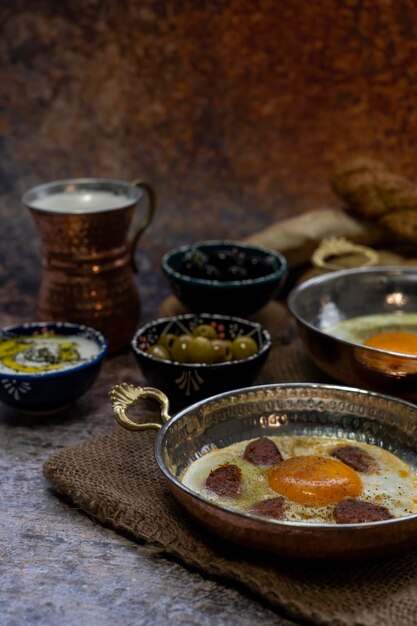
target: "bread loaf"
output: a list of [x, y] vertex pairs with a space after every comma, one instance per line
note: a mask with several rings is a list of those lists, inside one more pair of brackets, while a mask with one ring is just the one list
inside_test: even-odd
[[389, 233], [396, 239], [414, 243], [417, 242], [417, 185], [405, 177], [392, 172], [381, 162], [365, 157], [358, 157], [347, 161], [335, 170], [330, 181], [333, 191], [343, 201], [346, 211], [361, 220], [369, 220]]

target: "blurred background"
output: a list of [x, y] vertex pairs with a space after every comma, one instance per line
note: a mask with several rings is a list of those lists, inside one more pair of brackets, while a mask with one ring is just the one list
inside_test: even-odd
[[19, 0], [0, 4], [0, 207], [1, 217], [0, 262], [1, 306], [7, 319], [23, 312], [31, 320], [40, 278], [39, 241], [28, 212], [19, 204], [22, 193], [34, 184], [67, 177], [112, 177], [128, 180], [142, 178], [154, 186], [160, 203], [153, 224], [142, 238], [137, 255], [141, 271], [137, 278], [145, 317], [154, 311], [166, 287], [158, 266], [163, 253], [174, 246], [194, 240], [216, 238], [243, 238], [285, 217], [338, 204], [329, 187], [329, 175], [339, 160], [355, 154], [374, 155], [402, 174], [415, 178], [417, 123], [417, 7], [411, 0], [323, 0], [314, 3], [303, 0], [194, 0], [116, 0]]

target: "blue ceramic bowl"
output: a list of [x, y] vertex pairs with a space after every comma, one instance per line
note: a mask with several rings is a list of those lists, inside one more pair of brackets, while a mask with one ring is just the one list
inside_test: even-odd
[[[271, 335], [257, 323], [235, 317], [211, 314], [186, 314], [172, 317], [161, 318], [146, 324], [137, 330], [132, 340], [131, 345], [138, 364], [144, 377], [150, 385], [164, 392], [174, 408], [178, 409], [221, 392], [250, 385], [259, 373], [271, 348]], [[182, 363], [159, 359], [146, 352], [146, 348], [156, 343], [161, 336], [170, 333], [177, 335], [191, 332], [198, 325], [211, 323], [221, 329], [225, 339], [232, 339], [240, 335], [250, 335], [258, 345], [258, 353], [243, 359], [214, 364], [196, 363]]]
[[[26, 412], [39, 413], [49, 413], [58, 411], [71, 404], [88, 390], [96, 379], [107, 351], [107, 343], [103, 335], [94, 329], [81, 325], [63, 322], [32, 322], [0, 329], [0, 400], [15, 408]], [[71, 336], [76, 341], [83, 341], [83, 348], [78, 348], [78, 354], [71, 345]], [[92, 349], [93, 355], [89, 356], [82, 350]], [[65, 361], [65, 369], [61, 368]]]
[[[217, 241], [204, 241], [182, 246], [167, 253], [163, 256], [161, 263], [162, 270], [172, 290], [177, 297], [191, 312], [198, 313], [203, 311], [231, 315], [236, 315], [245, 317], [258, 311], [280, 292], [286, 278], [288, 270], [288, 264], [285, 258], [281, 253], [261, 247], [233, 241], [221, 240]], [[192, 277], [185, 274], [182, 268], [184, 260], [191, 251], [197, 249], [210, 256], [219, 251], [230, 251], [236, 249], [246, 256], [267, 259], [270, 265], [270, 269], [267, 274], [256, 278], [244, 278], [229, 280], [216, 280]]]

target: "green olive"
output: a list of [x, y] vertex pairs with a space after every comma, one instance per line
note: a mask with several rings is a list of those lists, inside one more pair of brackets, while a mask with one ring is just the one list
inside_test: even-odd
[[245, 335], [236, 337], [232, 342], [231, 348], [234, 359], [239, 360], [244, 359], [253, 355], [258, 352], [258, 345], [252, 337]]
[[219, 363], [231, 361], [232, 357], [231, 342], [227, 340], [216, 339], [212, 341], [212, 345], [214, 352], [214, 358], [213, 363]]
[[184, 334], [177, 337], [176, 338], [171, 348], [171, 354], [172, 360], [180, 363], [184, 363], [189, 362], [189, 358], [188, 354], [189, 346], [192, 340], [192, 336], [188, 334]]
[[211, 340], [205, 337], [197, 336], [198, 337], [193, 337], [188, 347], [188, 359], [190, 363], [202, 363], [209, 364], [213, 362], [214, 356], [214, 351]]
[[150, 345], [147, 349], [147, 353], [158, 359], [165, 360], [170, 360], [170, 354], [168, 350], [163, 346], [162, 345], [154, 344], [155, 345]]
[[171, 333], [165, 333], [167, 334], [162, 334], [158, 339], [157, 344], [163, 346], [169, 351], [171, 350], [172, 346], [176, 340], [177, 336]]
[[208, 324], [203, 324], [194, 328], [192, 332], [193, 336], [200, 336], [205, 337], [212, 340], [217, 339], [218, 335], [216, 329], [212, 326]]

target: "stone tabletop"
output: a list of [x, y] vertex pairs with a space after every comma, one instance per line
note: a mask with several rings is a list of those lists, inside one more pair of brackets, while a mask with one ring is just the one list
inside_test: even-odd
[[23, 416], [3, 407], [1, 411], [0, 427], [2, 484], [1, 495], [1, 561], [0, 623], [5, 625], [38, 624], [54, 626], [59, 623], [71, 625], [156, 624], [229, 624], [239, 618], [239, 623], [245, 626], [269, 623], [283, 626], [291, 623], [244, 593], [203, 577], [161, 557], [155, 558], [151, 547], [137, 544], [100, 525], [60, 498], [52, 491], [42, 476], [41, 465], [52, 452], [114, 428], [112, 413], [107, 400], [108, 389], [114, 382], [124, 380], [137, 381], [141, 378], [129, 354], [109, 359], [91, 391], [68, 411], [57, 416], [42, 419]]

